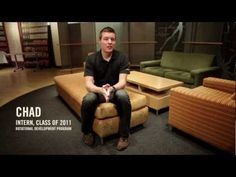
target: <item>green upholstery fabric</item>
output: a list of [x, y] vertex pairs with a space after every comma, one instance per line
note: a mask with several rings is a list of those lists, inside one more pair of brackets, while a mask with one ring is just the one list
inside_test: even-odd
[[175, 71], [173, 69], [160, 67], [156, 66], [154, 67], [147, 67], [143, 69], [143, 72], [149, 73], [154, 75], [163, 76], [164, 78], [165, 73], [171, 71]]
[[194, 79], [192, 78], [190, 73], [189, 72], [181, 71], [169, 71], [171, 72], [167, 72], [165, 75], [165, 77], [171, 79], [184, 81], [182, 82], [189, 84], [194, 84]]
[[201, 85], [204, 78], [207, 77], [212, 76], [216, 77], [219, 76], [220, 72], [220, 67], [216, 66], [214, 66], [215, 62], [215, 55], [206, 54], [200, 53], [188, 53], [172, 51], [164, 51], [160, 60], [153, 60], [140, 62], [140, 71], [154, 75], [155, 75], [172, 79], [182, 81], [187, 84], [194, 85], [192, 86], [197, 86]]
[[161, 60], [147, 60], [149, 61], [142, 62], [140, 63], [140, 67], [144, 68], [150, 66], [155, 66], [155, 65], [159, 66], [161, 62]]
[[188, 53], [169, 51], [162, 52], [163, 53], [160, 66], [164, 67], [171, 68], [184, 71], [190, 71], [196, 69], [210, 67], [212, 64], [215, 57], [214, 55], [205, 54], [195, 53]]

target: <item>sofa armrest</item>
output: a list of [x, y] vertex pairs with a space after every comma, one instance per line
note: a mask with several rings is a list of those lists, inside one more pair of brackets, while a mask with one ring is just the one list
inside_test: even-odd
[[140, 62], [140, 69], [150, 66], [160, 66], [161, 60], [150, 60], [148, 61], [144, 61]]
[[170, 92], [169, 111], [168, 124], [181, 130], [196, 137], [213, 145], [224, 150], [234, 153], [235, 151], [235, 101], [229, 99], [225, 97], [218, 97], [216, 92], [211, 89], [207, 93], [205, 87], [201, 86], [196, 89], [192, 89], [181, 87], [172, 88]]
[[220, 67], [216, 66], [213, 67], [203, 68], [192, 70], [190, 71], [191, 75], [194, 79], [194, 86], [197, 86], [202, 85], [203, 81], [203, 80], [205, 77], [214, 76], [219, 76], [220, 74]]
[[222, 79], [223, 78], [207, 77], [209, 78], [204, 78], [203, 83], [204, 86], [207, 87], [223, 91], [231, 93], [234, 93], [235, 91], [236, 86], [236, 82], [232, 80]]
[[[187, 100], [188, 100], [191, 102], [197, 102], [195, 103], [203, 106], [203, 105], [207, 106], [207, 105], [211, 106], [215, 105], [219, 105], [218, 111], [220, 109], [224, 110], [227, 108], [234, 108], [231, 110], [234, 110], [236, 105], [233, 99], [228, 99], [231, 98], [226, 96], [220, 98], [216, 96], [213, 96], [211, 95], [215, 93], [210, 91], [206, 92], [206, 91], [203, 86], [198, 87], [197, 89], [193, 88], [189, 88], [181, 86], [177, 86], [179, 87], [171, 88], [170, 91], [170, 99], [172, 99], [176, 97], [179, 99], [182, 99], [183, 102]], [[232, 111], [233, 114], [236, 111]], [[230, 95], [229, 93], [228, 95]]]

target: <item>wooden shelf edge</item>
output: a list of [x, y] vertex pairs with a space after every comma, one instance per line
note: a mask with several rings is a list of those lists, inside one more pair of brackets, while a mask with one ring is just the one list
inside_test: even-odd
[[181, 43], [185, 44], [189, 44], [200, 45], [223, 45], [223, 43], [221, 42], [205, 42], [197, 41], [199, 42], [195, 41], [184, 41]]
[[[125, 44], [155, 44], [159, 42], [156, 41], [125, 41], [123, 42], [119, 42], [118, 44], [118, 41], [116, 45]], [[91, 43], [61, 43], [57, 45], [64, 46], [74, 46], [89, 45], [97, 45], [98, 43], [97, 41], [96, 43], [95, 42]]]

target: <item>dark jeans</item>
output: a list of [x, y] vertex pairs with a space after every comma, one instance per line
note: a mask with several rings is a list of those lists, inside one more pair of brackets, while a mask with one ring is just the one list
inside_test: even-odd
[[[126, 91], [122, 89], [115, 91], [114, 96], [110, 102], [116, 104], [116, 108], [118, 112], [120, 118], [119, 133], [121, 137], [128, 138], [129, 134], [130, 121], [131, 117], [131, 105], [129, 97]], [[95, 112], [98, 105], [98, 104], [106, 102], [105, 101], [105, 97], [101, 94], [89, 92], [88, 94], [84, 96], [81, 109], [82, 123], [82, 132], [85, 134], [91, 133], [94, 130], [92, 130]]]

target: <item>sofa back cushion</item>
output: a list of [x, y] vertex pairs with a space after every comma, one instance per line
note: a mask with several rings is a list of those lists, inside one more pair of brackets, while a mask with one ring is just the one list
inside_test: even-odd
[[212, 77], [208, 77], [203, 79], [203, 86], [219, 90], [230, 93], [234, 93], [235, 91], [236, 86], [236, 82], [234, 80], [230, 80], [221, 78]]
[[212, 66], [214, 61], [215, 55], [206, 54], [198, 53], [188, 53], [182, 52], [168, 51], [164, 51], [162, 55], [161, 62], [160, 66], [161, 65], [163, 67], [175, 69], [185, 71], [190, 71], [196, 69], [202, 68], [206, 68]]

